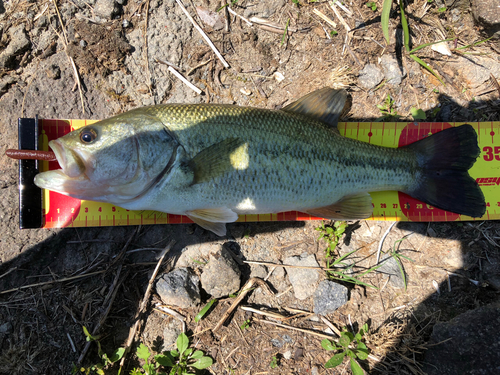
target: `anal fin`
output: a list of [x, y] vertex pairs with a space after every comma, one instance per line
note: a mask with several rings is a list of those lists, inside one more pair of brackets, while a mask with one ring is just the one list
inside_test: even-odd
[[225, 224], [227, 223], [236, 221], [238, 219], [238, 215], [233, 211], [224, 207], [219, 208], [193, 210], [186, 213], [186, 214], [191, 220], [205, 229], [209, 230], [219, 236], [226, 236], [226, 229]]
[[370, 194], [366, 193], [359, 194], [348, 196], [333, 204], [327, 206], [306, 210], [305, 212], [311, 215], [333, 220], [354, 220], [365, 219], [371, 216], [373, 211]]

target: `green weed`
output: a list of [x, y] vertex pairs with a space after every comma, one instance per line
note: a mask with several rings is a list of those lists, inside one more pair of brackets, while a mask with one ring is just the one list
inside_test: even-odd
[[367, 2], [366, 5], [368, 7], [373, 11], [375, 12], [377, 9], [377, 3], [373, 1], [369, 1], [371, 2]]
[[364, 373], [357, 361], [357, 359], [362, 360], [367, 360], [370, 351], [362, 341], [363, 336], [368, 330], [368, 325], [365, 323], [358, 333], [354, 335], [346, 330], [345, 326], [337, 344], [325, 338], [321, 343], [324, 350], [331, 351], [337, 351], [338, 353], [334, 355], [330, 360], [325, 363], [325, 368], [333, 368], [339, 366], [344, 360], [346, 356], [349, 358], [351, 370], [354, 375], [363, 375]]
[[395, 101], [391, 98], [390, 94], [388, 94], [383, 104], [381, 104], [377, 105], [380, 111], [382, 116], [377, 119], [376, 121], [391, 121], [399, 119], [401, 116], [397, 114], [397, 112], [394, 107]]
[[[354, 284], [375, 288], [375, 286], [363, 282], [357, 277], [352, 275], [352, 270], [355, 265], [344, 262], [345, 259], [357, 251], [358, 250], [354, 250], [333, 260], [335, 251], [335, 250], [348, 225], [345, 221], [337, 221], [331, 226], [325, 226], [324, 222], [320, 227], [314, 229], [321, 232], [321, 234], [318, 239], [324, 239], [327, 243], [327, 247], [325, 250], [325, 256], [328, 270], [327, 271], [327, 276], [331, 279], [347, 282]], [[380, 267], [379, 265], [369, 269], [358, 275], [360, 277]]]
[[74, 366], [71, 374], [75, 374], [79, 373], [87, 375], [95, 374], [99, 375], [103, 375], [105, 374], [104, 370], [109, 366], [120, 360], [123, 356], [126, 348], [118, 348], [113, 354], [109, 356], [103, 351], [99, 340], [101, 336], [92, 336], [89, 332], [87, 328], [83, 325], [83, 332], [86, 337], [86, 341], [96, 341], [98, 348], [98, 354], [102, 361], [101, 363], [96, 364], [89, 367], [84, 367], [78, 368]]
[[185, 333], [181, 333], [178, 337], [176, 343], [176, 349], [156, 355], [150, 360], [151, 353], [147, 347], [142, 342], [139, 346], [136, 353], [139, 358], [144, 360], [145, 364], [141, 368], [134, 368], [129, 375], [166, 375], [166, 372], [159, 371], [161, 366], [166, 367], [171, 369], [168, 375], [189, 375], [194, 373], [195, 369], [201, 370], [207, 368], [213, 364], [212, 358], [205, 356], [203, 352], [199, 350], [194, 351], [194, 349], [189, 347], [189, 339]]
[[270, 367], [273, 369], [277, 367], [278, 367], [279, 363], [278, 364], [278, 360], [276, 356], [273, 356], [271, 361], [270, 363]]

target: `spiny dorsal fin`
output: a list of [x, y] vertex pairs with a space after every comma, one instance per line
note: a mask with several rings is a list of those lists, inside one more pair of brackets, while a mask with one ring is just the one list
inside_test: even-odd
[[233, 211], [228, 208], [224, 207], [208, 209], [200, 209], [187, 212], [186, 214], [191, 220], [205, 229], [209, 230], [213, 232], [219, 236], [224, 236], [226, 233], [226, 229], [225, 224], [229, 222], [233, 222], [238, 219], [238, 215]]
[[[237, 138], [229, 138], [200, 151], [188, 164], [194, 173], [193, 184], [209, 181], [227, 172], [240, 168], [239, 164], [244, 164], [245, 153], [248, 159], [248, 153], [244, 150], [245, 143]], [[243, 159], [243, 163], [239, 162]]]
[[283, 108], [283, 111], [298, 113], [317, 119], [337, 129], [337, 123], [346, 103], [347, 97], [346, 91], [341, 89], [332, 89], [327, 87], [315, 91], [303, 97]]
[[373, 207], [371, 201], [371, 197], [367, 192], [346, 197], [335, 203], [330, 205], [313, 209], [307, 210], [305, 212], [315, 216], [333, 220], [351, 220], [364, 219], [370, 217], [373, 211]]

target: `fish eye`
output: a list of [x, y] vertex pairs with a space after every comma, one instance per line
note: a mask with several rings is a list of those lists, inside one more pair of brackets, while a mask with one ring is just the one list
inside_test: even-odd
[[89, 144], [93, 143], [96, 140], [97, 136], [97, 132], [92, 128], [87, 128], [83, 130], [82, 130], [80, 134], [80, 139], [82, 143]]

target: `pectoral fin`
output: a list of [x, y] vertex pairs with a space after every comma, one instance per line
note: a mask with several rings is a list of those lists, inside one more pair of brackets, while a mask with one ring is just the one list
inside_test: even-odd
[[248, 163], [248, 154], [245, 142], [237, 138], [228, 138], [199, 152], [188, 164], [194, 172], [194, 177], [193, 184], [209, 181], [225, 173], [235, 169], [239, 169]]
[[367, 193], [362, 193], [356, 195], [348, 196], [333, 204], [323, 207], [307, 210], [305, 212], [311, 215], [333, 220], [355, 220], [368, 218], [372, 215], [373, 209], [371, 201], [371, 196]]
[[337, 123], [346, 103], [347, 98], [347, 94], [345, 90], [337, 90], [326, 87], [315, 91], [303, 97], [283, 108], [283, 111], [299, 113], [316, 119], [328, 124], [333, 128], [337, 129]]
[[226, 229], [225, 224], [227, 223], [236, 221], [238, 219], [238, 215], [233, 211], [227, 208], [223, 207], [222, 208], [206, 209], [195, 210], [187, 212], [186, 214], [191, 220], [205, 229], [209, 230], [213, 232], [219, 236], [226, 236]]

